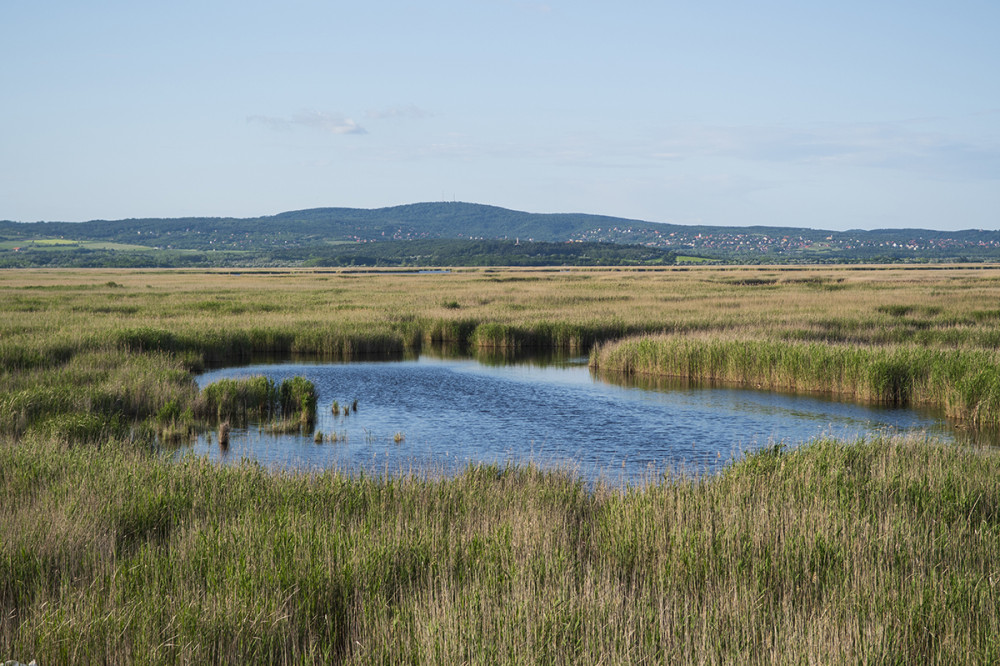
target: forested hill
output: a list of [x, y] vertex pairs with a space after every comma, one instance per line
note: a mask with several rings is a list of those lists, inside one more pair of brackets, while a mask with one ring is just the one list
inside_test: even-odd
[[97, 220], [79, 223], [47, 222], [20, 224], [0, 222], [0, 235], [45, 236], [144, 244], [159, 240], [161, 246], [191, 249], [205, 249], [206, 244], [223, 246], [229, 249], [245, 249], [250, 242], [259, 247], [311, 244], [316, 242], [345, 241], [412, 240], [434, 238], [463, 239], [519, 239], [556, 242], [580, 239], [589, 233], [624, 225], [650, 233], [664, 229], [666, 225], [585, 214], [536, 214], [477, 204], [451, 202], [447, 203], [422, 203], [377, 209], [323, 208], [286, 212], [271, 216], [251, 218], [152, 218], [117, 220]]
[[[313, 261], [334, 264], [376, 257], [373, 261], [405, 264], [414, 257], [439, 256], [471, 261], [472, 251], [489, 247], [513, 261], [518, 252], [527, 253], [524, 243], [566, 243], [635, 245], [671, 253], [737, 263], [792, 262], [972, 260], [1000, 260], [1000, 231], [941, 231], [909, 229], [835, 232], [802, 228], [685, 226], [586, 214], [536, 214], [471, 203], [443, 202], [413, 204], [379, 209], [317, 208], [252, 218], [153, 218], [81, 222], [0, 222], [0, 266], [45, 265], [174, 265], [178, 263], [206, 265], [265, 265]], [[361, 251], [347, 246], [385, 242], [448, 241], [443, 250], [395, 245]], [[456, 246], [451, 241], [508, 241], [520, 251], [496, 245]], [[583, 261], [602, 253], [584, 249], [563, 253], [570, 262], [575, 255]], [[622, 263], [636, 262], [636, 252], [623, 252]], [[601, 260], [614, 261], [610, 249]], [[549, 248], [531, 250], [551, 254]]]

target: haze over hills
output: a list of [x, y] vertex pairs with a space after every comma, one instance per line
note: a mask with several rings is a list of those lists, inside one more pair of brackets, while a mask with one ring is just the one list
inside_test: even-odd
[[740, 263], [780, 262], [1000, 260], [1000, 232], [979, 230], [949, 231], [902, 229], [838, 232], [792, 227], [722, 227], [678, 225], [586, 214], [537, 214], [484, 205], [458, 202], [416, 203], [379, 209], [315, 208], [253, 218], [152, 218], [80, 222], [0, 222], [0, 265], [377, 265], [592, 264], [672, 264], [677, 255]]

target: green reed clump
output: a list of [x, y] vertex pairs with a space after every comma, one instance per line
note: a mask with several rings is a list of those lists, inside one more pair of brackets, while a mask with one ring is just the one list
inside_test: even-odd
[[183, 341], [171, 331], [152, 327], [124, 328], [113, 332], [113, 338], [122, 350], [130, 352], [168, 351], [175, 351], [183, 348]]
[[492, 322], [481, 323], [472, 331], [469, 341], [470, 345], [479, 349], [504, 349], [511, 350], [534, 349], [548, 349], [571, 352], [586, 352], [595, 343], [634, 334], [662, 329], [662, 325], [648, 328], [629, 327], [619, 322], [599, 323], [579, 323], [540, 321], [529, 325]]
[[776, 447], [745, 457], [715, 477], [662, 476], [636, 487], [589, 486], [571, 474], [500, 465], [473, 466], [454, 478], [349, 476], [335, 470], [312, 474], [269, 472], [259, 464], [217, 465], [193, 456], [174, 463], [111, 443], [97, 451], [36, 439], [28, 446], [0, 442], [0, 533], [5, 534], [0, 560], [0, 650], [6, 656], [48, 663], [81, 663], [114, 655], [117, 663], [265, 662], [270, 663], [756, 663], [786, 662], [993, 663], [1000, 659], [1000, 580], [1000, 455], [995, 451], [875, 438], [850, 444], [823, 440], [793, 450]]
[[400, 356], [406, 351], [413, 348], [419, 349], [420, 331], [412, 331], [406, 326], [384, 327], [370, 326], [362, 330], [324, 325], [312, 326], [298, 326], [293, 328], [263, 327], [220, 329], [187, 332], [174, 338], [174, 349], [196, 350], [208, 363], [249, 361], [256, 354], [284, 355], [296, 353], [314, 354], [332, 360], [349, 360], [371, 356], [391, 357]]
[[219, 421], [231, 419], [238, 422], [245, 422], [249, 420], [265, 420], [277, 417], [282, 406], [279, 397], [279, 388], [273, 380], [263, 375], [243, 378], [226, 378], [218, 380], [204, 387], [201, 392], [202, 413], [206, 415], [212, 414]]
[[264, 375], [240, 378], [224, 378], [203, 387], [198, 401], [199, 413], [204, 417], [214, 418], [218, 421], [231, 421], [244, 424], [249, 421], [267, 422], [271, 425], [278, 423], [294, 423], [296, 428], [315, 422], [317, 399], [315, 388], [312, 382], [302, 377], [294, 377], [284, 380], [279, 384]]
[[878, 403], [893, 406], [904, 406], [910, 404], [914, 385], [921, 378], [923, 368], [917, 367], [907, 359], [893, 358], [875, 358], [868, 367], [868, 381], [870, 393]]
[[384, 331], [372, 330], [365, 332], [348, 333], [332, 328], [324, 330], [305, 329], [296, 332], [290, 351], [294, 353], [316, 353], [333, 360], [349, 360], [368, 357], [379, 357], [386, 358], [401, 357], [406, 351], [414, 348], [419, 349], [421, 334], [408, 331]]
[[474, 330], [471, 339], [474, 346], [481, 348], [515, 348], [532, 345], [527, 335], [512, 326], [498, 323], [485, 323], [477, 326]]
[[86, 445], [99, 444], [103, 441], [111, 439], [124, 437], [129, 430], [129, 424], [121, 415], [115, 415], [110, 420], [99, 414], [88, 412], [69, 412], [55, 415], [46, 420], [41, 429], [51, 437], [67, 445]]
[[950, 416], [976, 426], [1000, 426], [1000, 356], [995, 352], [973, 349], [937, 349], [915, 346], [874, 347], [717, 337], [681, 336], [644, 336], [602, 345], [593, 349], [590, 358], [591, 367], [602, 371], [634, 375], [655, 375], [736, 383], [770, 389], [827, 392], [892, 406], [921, 405], [941, 408]]
[[236, 363], [249, 361], [255, 354], [289, 354], [293, 346], [294, 338], [293, 332], [274, 327], [253, 326], [248, 328], [244, 327], [216, 327], [206, 330], [188, 332], [187, 340], [190, 347], [201, 352], [207, 362], [212, 363], [226, 362]]
[[313, 383], [307, 379], [296, 376], [282, 381], [279, 389], [281, 409], [284, 415], [289, 416], [297, 414], [303, 423], [312, 423], [315, 419], [316, 414], [317, 398], [315, 387]]
[[179, 400], [174, 399], [167, 402], [157, 413], [155, 419], [159, 427], [161, 442], [181, 442], [189, 439], [200, 427], [191, 405], [182, 405]]
[[424, 324], [424, 338], [426, 342], [438, 344], [443, 343], [457, 343], [461, 345], [467, 344], [480, 322], [479, 320], [468, 318], [459, 319], [436, 319]]
[[79, 345], [71, 342], [46, 340], [42, 344], [35, 346], [28, 346], [7, 340], [0, 340], [0, 366], [10, 372], [27, 372], [37, 369], [55, 367], [68, 361], [79, 350]]

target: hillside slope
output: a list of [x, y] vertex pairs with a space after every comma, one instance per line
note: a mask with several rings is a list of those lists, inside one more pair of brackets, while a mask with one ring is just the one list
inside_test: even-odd
[[[339, 264], [338, 254], [360, 255], [357, 250], [346, 251], [346, 244], [425, 241], [479, 241], [607, 243], [633, 245], [739, 263], [794, 261], [808, 262], [970, 260], [1000, 260], [1000, 232], [979, 230], [947, 231], [900, 229], [837, 232], [802, 228], [685, 226], [578, 213], [539, 214], [463, 202], [414, 203], [378, 209], [316, 208], [251, 218], [155, 218], [34, 223], [0, 222], [0, 266], [25, 265], [91, 265], [109, 260], [113, 265], [211, 265], [268, 264], [305, 261], [312, 257]], [[159, 255], [155, 261], [142, 252], [191, 252], [211, 254], [197, 259], [183, 254], [180, 259]], [[406, 255], [406, 249], [383, 250], [363, 253], [382, 257]], [[448, 244], [446, 255], [467, 256], [471, 250]], [[17, 252], [35, 253], [33, 258], [11, 256]], [[418, 254], [429, 255], [425, 245]], [[73, 262], [63, 258], [73, 254]]]

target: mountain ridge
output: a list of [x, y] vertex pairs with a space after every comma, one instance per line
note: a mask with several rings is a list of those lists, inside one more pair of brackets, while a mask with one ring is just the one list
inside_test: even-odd
[[[758, 263], [762, 260], [816, 262], [875, 260], [893, 261], [963, 259], [1000, 260], [1000, 231], [977, 230], [943, 231], [917, 228], [835, 231], [803, 227], [682, 225], [584, 213], [531, 213], [491, 205], [462, 202], [422, 202], [379, 208], [322, 207], [287, 211], [272, 215], [246, 218], [220, 217], [141, 218], [76, 222], [0, 222], [0, 251], [57, 251], [74, 242], [77, 250], [132, 251], [182, 251], [269, 254], [282, 253], [286, 261], [330, 258], [333, 248], [347, 244], [420, 241], [491, 240], [519, 243], [596, 243], [639, 246], [739, 263]], [[406, 253], [395, 247], [391, 253], [394, 258]], [[459, 246], [449, 245], [449, 253]]]
[[[441, 208], [449, 210], [452, 218], [464, 213], [467, 217], [474, 212], [479, 217], [490, 211], [494, 220], [508, 220], [512, 218], [584, 221], [592, 223], [623, 223], [654, 227], [687, 230], [742, 230], [756, 232], [783, 232], [787, 231], [835, 234], [862, 234], [881, 233], [949, 235], [972, 233], [1000, 233], [996, 230], [969, 228], [957, 230], [939, 230], [916, 227], [863, 229], [857, 228], [841, 231], [820, 228], [764, 225], [723, 225], [683, 224], [588, 213], [536, 213], [486, 204], [454, 202], [421, 202], [374, 208], [336, 207], [320, 207], [290, 210], [268, 215], [244, 217], [224, 216], [138, 217], [109, 219], [99, 218], [76, 222], [52, 220], [32, 221], [0, 220], [0, 224], [29, 225], [82, 225], [135, 223], [158, 223], [263, 222], [268, 221], [311, 220], [319, 216], [339, 216], [343, 219], [357, 221], [364, 219], [411, 221], [429, 219], [427, 214], [432, 213], [439, 217]], [[396, 213], [406, 213], [400, 217]]]

